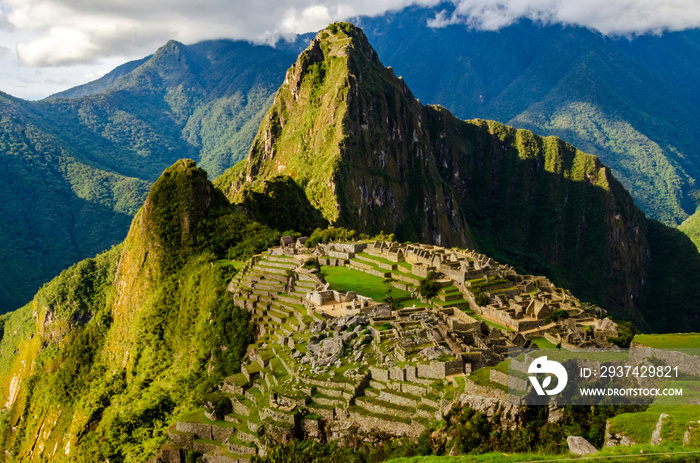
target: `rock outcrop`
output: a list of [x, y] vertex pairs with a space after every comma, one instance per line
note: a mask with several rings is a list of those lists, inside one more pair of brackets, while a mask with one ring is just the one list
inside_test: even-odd
[[654, 430], [651, 437], [651, 445], [657, 446], [661, 444], [663, 440], [661, 433], [665, 420], [669, 415], [664, 413], [660, 414], [660, 415]]

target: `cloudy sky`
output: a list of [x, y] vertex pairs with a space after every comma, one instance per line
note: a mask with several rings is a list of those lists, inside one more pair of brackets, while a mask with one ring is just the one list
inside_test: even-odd
[[[123, 62], [150, 54], [171, 38], [188, 43], [215, 38], [245, 39], [257, 42], [268, 42], [281, 35], [319, 30], [332, 21], [363, 15], [375, 15], [413, 5], [436, 6], [436, 0], [202, 0], [196, 2], [189, 0], [0, 0], [0, 90], [22, 98], [36, 99], [99, 77]], [[441, 13], [439, 8], [428, 26], [439, 27], [456, 24], [479, 29], [497, 30], [522, 17], [548, 23], [576, 24], [596, 29], [608, 35], [636, 35], [700, 27], [700, 0], [454, 0], [455, 10], [452, 14]]]

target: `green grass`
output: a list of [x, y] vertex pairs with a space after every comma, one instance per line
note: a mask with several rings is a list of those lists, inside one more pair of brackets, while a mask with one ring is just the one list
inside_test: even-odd
[[417, 307], [428, 307], [432, 304], [428, 303], [425, 303], [417, 299], [409, 299], [401, 302], [400, 305], [403, 307], [410, 308], [414, 305]]
[[352, 411], [364, 416], [376, 417], [382, 419], [389, 421], [400, 422], [407, 424], [411, 424], [411, 420], [408, 418], [397, 417], [397, 416], [369, 412], [369, 411], [356, 405], [352, 405], [348, 407], [348, 411]]
[[636, 335], [632, 342], [655, 348], [666, 348], [670, 349], [679, 348], [700, 348], [700, 333], [678, 333], [674, 334], [652, 334]]
[[505, 326], [496, 323], [486, 319], [477, 315], [472, 311], [472, 313], [467, 312], [470, 316], [476, 319], [484, 322], [490, 327], [494, 327], [498, 329], [505, 330], [509, 332], [513, 332], [514, 330]]
[[357, 254], [357, 255], [367, 259], [373, 260], [377, 262], [390, 265], [398, 265], [394, 262], [392, 262], [385, 258], [381, 257], [374, 256], [364, 252], [362, 252]]
[[462, 376], [457, 376], [453, 378], [457, 386], [455, 386], [458, 391], [463, 391], [465, 390], [466, 382], [464, 377]]
[[460, 299], [447, 301], [442, 301], [436, 298], [433, 299], [430, 299], [434, 302], [433, 303], [444, 307], [448, 307], [459, 304], [468, 304], [468, 301], [464, 299]]
[[[355, 291], [362, 296], [369, 297], [376, 301], [381, 301], [386, 295], [387, 287], [384, 283], [383, 278], [345, 267], [336, 267], [322, 266], [321, 269], [323, 276], [333, 289], [343, 292], [351, 291]], [[391, 295], [394, 297], [403, 297], [411, 294], [406, 291], [392, 288]]]
[[245, 262], [236, 260], [222, 259], [220, 259], [215, 262], [215, 264], [221, 267], [232, 267], [237, 271], [238, 271], [244, 266]]
[[230, 376], [225, 380], [229, 382], [230, 382], [240, 387], [242, 387], [249, 383], [248, 382], [247, 378], [241, 373], [237, 373], [237, 374]]
[[198, 409], [193, 411], [187, 412], [180, 415], [177, 420], [184, 422], [192, 423], [213, 424], [214, 422], [205, 417], [203, 409]]
[[[605, 448], [595, 455], [599, 459], [591, 459], [590, 461], [631, 462], [647, 463], [656, 462], [690, 462], [700, 460], [700, 451], [673, 445], [652, 446], [647, 444], [627, 447], [619, 447]], [[513, 453], [492, 452], [478, 455], [440, 456], [419, 456], [389, 460], [388, 463], [506, 463], [561, 460], [566, 461], [589, 461], [585, 458], [574, 458], [570, 453], [556, 455], [540, 453], [529, 453], [525, 454]]]
[[486, 368], [482, 368], [471, 373], [470, 377], [468, 378], [478, 385], [488, 387], [495, 389], [499, 389], [503, 391], [508, 392], [508, 387], [499, 383], [492, 382], [490, 379], [490, 372], [491, 368]]
[[662, 429], [662, 438], [666, 441], [678, 444], [682, 443], [684, 435], [690, 421], [697, 421], [700, 417], [700, 406], [688, 405], [653, 405], [644, 412], [621, 414], [611, 419], [611, 432], [616, 433], [622, 433], [628, 436], [637, 443], [646, 443], [650, 441], [652, 432], [655, 428], [661, 413], [669, 414]]
[[534, 338], [530, 340], [538, 347], [541, 348], [554, 348], [557, 346], [543, 337], [537, 337], [539, 338]]

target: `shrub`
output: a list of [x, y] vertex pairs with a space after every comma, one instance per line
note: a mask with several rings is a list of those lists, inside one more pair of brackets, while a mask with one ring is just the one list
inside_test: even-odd
[[545, 318], [545, 323], [550, 323], [555, 322], [569, 318], [569, 314], [566, 310], [560, 309], [556, 310], [552, 313], [552, 314]]
[[427, 277], [421, 280], [419, 287], [419, 294], [423, 297], [427, 299], [431, 299], [435, 297], [438, 293], [441, 287], [441, 286], [434, 278], [434, 273], [430, 272]]

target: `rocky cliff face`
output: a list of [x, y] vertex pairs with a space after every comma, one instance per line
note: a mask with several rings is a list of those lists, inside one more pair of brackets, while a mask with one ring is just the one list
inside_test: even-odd
[[598, 160], [553, 137], [544, 138], [487, 120], [459, 121], [442, 107], [422, 105], [391, 69], [383, 67], [361, 30], [349, 24], [334, 24], [319, 33], [288, 73], [254, 140], [247, 162], [224, 175], [219, 183], [233, 201], [240, 201], [243, 192], [278, 174], [290, 175], [306, 192], [309, 199], [331, 223], [367, 232], [394, 232], [399, 240], [423, 241], [446, 246], [471, 246], [536, 273], [545, 273], [580, 296], [639, 321], [650, 259], [645, 219], [628, 194]]
[[241, 187], [256, 185], [273, 175], [287, 174], [304, 188], [311, 202], [334, 224], [350, 226], [364, 232], [377, 232], [383, 229], [405, 229], [403, 236], [449, 245], [468, 245], [471, 241], [469, 230], [461, 215], [453, 189], [439, 179], [438, 167], [430, 153], [430, 141], [427, 136], [423, 110], [402, 81], [389, 69], [383, 67], [361, 31], [350, 24], [336, 24], [320, 32], [289, 71], [256, 136], [244, 171], [235, 176], [225, 175], [221, 182], [231, 198], [240, 197]]

